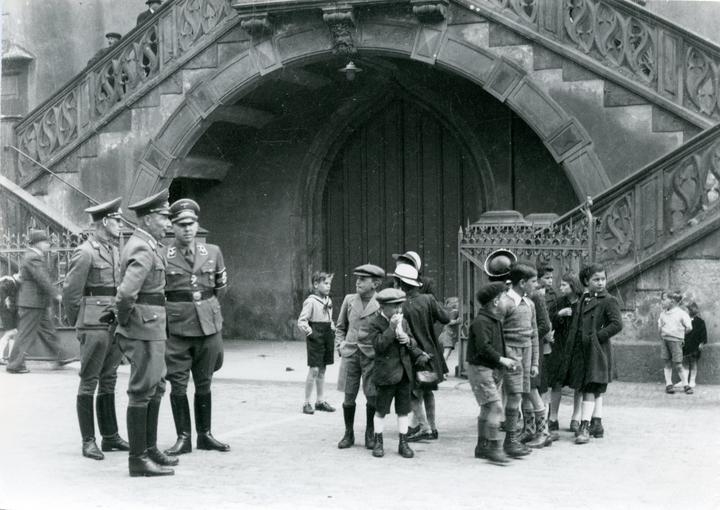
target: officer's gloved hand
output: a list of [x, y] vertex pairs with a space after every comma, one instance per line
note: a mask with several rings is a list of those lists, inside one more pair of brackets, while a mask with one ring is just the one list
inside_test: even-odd
[[98, 321], [101, 323], [109, 325], [113, 325], [117, 323], [116, 311], [115, 307], [111, 305], [107, 307], [103, 313], [99, 316]]

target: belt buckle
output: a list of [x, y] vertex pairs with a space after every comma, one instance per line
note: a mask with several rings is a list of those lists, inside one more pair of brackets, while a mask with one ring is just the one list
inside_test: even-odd
[[192, 293], [192, 297], [194, 301], [200, 301], [202, 297], [202, 295], [200, 291], [195, 291]]

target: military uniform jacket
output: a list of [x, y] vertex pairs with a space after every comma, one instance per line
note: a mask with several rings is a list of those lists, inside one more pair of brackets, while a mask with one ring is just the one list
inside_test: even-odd
[[374, 358], [374, 348], [372, 344], [372, 340], [368, 338], [369, 326], [375, 312], [380, 309], [374, 295], [365, 307], [359, 294], [347, 294], [343, 300], [336, 325], [335, 336], [336, 347], [340, 352], [341, 357], [348, 356], [359, 350], [369, 358]]
[[122, 252], [120, 261], [121, 281], [117, 291], [116, 300], [118, 325], [115, 332], [132, 340], [162, 341], [166, 340], [166, 312], [165, 305], [138, 303], [138, 297], [142, 295], [164, 296], [166, 264], [156, 240], [148, 233], [138, 228], [129, 239]]
[[63, 287], [63, 301], [65, 314], [69, 324], [73, 324], [80, 329], [107, 329], [108, 325], [100, 323], [98, 319], [114, 301], [114, 296], [110, 295], [91, 296], [87, 295], [95, 288], [117, 288], [120, 279], [118, 247], [93, 236], [78, 247], [73, 253]]
[[[195, 242], [194, 251], [194, 261], [192, 268], [183, 255], [180, 246], [172, 239], [165, 251], [167, 266], [165, 293], [170, 297], [166, 305], [169, 332], [173, 335], [194, 337], [210, 335], [221, 331], [223, 322], [218, 296], [225, 292], [227, 284], [227, 276], [222, 253], [217, 245]], [[180, 291], [193, 298], [185, 301], [171, 301], [171, 293]], [[212, 294], [209, 298], [203, 295]]]
[[45, 257], [41, 251], [35, 248], [29, 248], [25, 253], [21, 265], [21, 282], [17, 305], [20, 307], [31, 308], [47, 308], [51, 303], [54, 297], [59, 294], [58, 290], [53, 282], [52, 282], [46, 266]]

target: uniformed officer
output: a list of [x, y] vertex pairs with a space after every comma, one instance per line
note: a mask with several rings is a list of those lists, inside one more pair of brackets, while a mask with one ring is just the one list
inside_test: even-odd
[[165, 452], [171, 456], [191, 452], [191, 426], [188, 400], [186, 394], [191, 371], [195, 385], [194, 403], [195, 424], [197, 432], [197, 448], [205, 450], [229, 451], [230, 447], [214, 438], [211, 433], [211, 384], [213, 372], [220, 368], [223, 356], [221, 308], [218, 299], [225, 294], [227, 283], [226, 270], [222, 254], [218, 246], [197, 241], [199, 205], [191, 199], [181, 199], [171, 205], [170, 210], [175, 238], [168, 244], [166, 252], [167, 266], [165, 294], [169, 333], [166, 352], [167, 378], [171, 385], [171, 405], [178, 438], [176, 443]]
[[119, 436], [115, 408], [115, 389], [117, 378], [117, 371], [122, 355], [114, 338], [113, 328], [99, 320], [113, 301], [119, 281], [119, 255], [117, 245], [120, 235], [121, 197], [84, 210], [91, 215], [94, 226], [94, 233], [73, 252], [63, 287], [63, 299], [66, 322], [76, 326], [80, 347], [81, 360], [80, 377], [76, 406], [82, 439], [82, 455], [97, 460], [102, 460], [104, 456], [95, 443], [93, 397], [98, 387], [96, 403], [99, 429], [102, 436], [101, 449], [105, 452], [115, 450], [128, 451], [130, 445]]
[[137, 214], [139, 224], [122, 251], [120, 265], [121, 281], [116, 294], [117, 322], [116, 336], [121, 350], [129, 360], [131, 366], [128, 393], [127, 427], [130, 446], [129, 459], [129, 471], [131, 476], [157, 476], [174, 474], [173, 470], [164, 466], [177, 465], [178, 459], [166, 455], [157, 448], [157, 427], [160, 404], [165, 388], [166, 315], [164, 290], [166, 265], [159, 243], [170, 226], [169, 216], [168, 191], [164, 190], [128, 207]]

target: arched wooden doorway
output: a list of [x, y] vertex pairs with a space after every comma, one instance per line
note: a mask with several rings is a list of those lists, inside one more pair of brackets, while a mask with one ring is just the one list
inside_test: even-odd
[[381, 110], [348, 136], [328, 172], [324, 196], [325, 268], [336, 273], [332, 294], [336, 299], [355, 289], [351, 268], [367, 262], [378, 264], [390, 271], [395, 267], [391, 254], [413, 249], [422, 256], [424, 264], [423, 273], [434, 281], [434, 291], [439, 298], [456, 294], [458, 228], [468, 219], [475, 219], [483, 210], [481, 183], [477, 165], [456, 132], [433, 112], [404, 95], [391, 97]]

